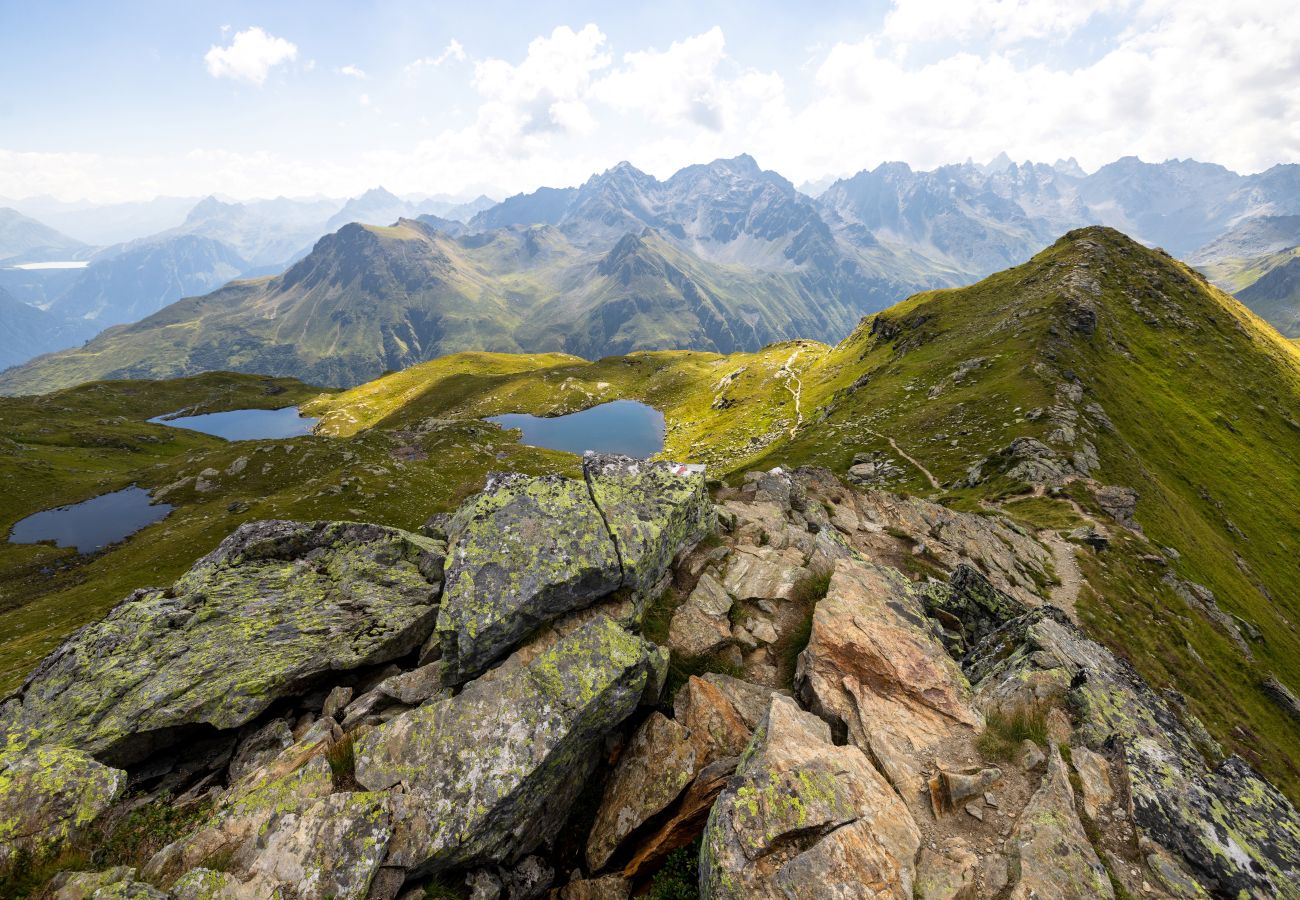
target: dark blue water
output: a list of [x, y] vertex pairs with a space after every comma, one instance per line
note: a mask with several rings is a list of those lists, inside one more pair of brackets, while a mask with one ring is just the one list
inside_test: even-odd
[[11, 543], [33, 543], [52, 539], [61, 547], [74, 547], [81, 553], [89, 553], [120, 540], [167, 515], [174, 507], [165, 503], [151, 505], [149, 491], [134, 486], [82, 502], [36, 513], [21, 520], [15, 525], [9, 537]]
[[286, 438], [309, 434], [320, 419], [299, 416], [297, 406], [274, 410], [262, 409], [242, 409], [190, 416], [175, 417], [161, 416], [147, 420], [151, 423], [198, 431], [219, 437], [230, 441]]
[[580, 454], [587, 450], [622, 454], [639, 458], [647, 458], [663, 449], [665, 434], [665, 420], [662, 413], [648, 405], [632, 400], [617, 400], [575, 413], [553, 417], [541, 417], [528, 414], [508, 414], [491, 417], [490, 421], [507, 428], [517, 428], [523, 431], [522, 443]]

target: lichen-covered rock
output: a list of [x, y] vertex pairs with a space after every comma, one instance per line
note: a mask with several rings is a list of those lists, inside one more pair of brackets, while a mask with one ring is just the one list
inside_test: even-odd
[[125, 788], [127, 777], [126, 772], [103, 765], [84, 752], [66, 747], [27, 745], [16, 736], [11, 736], [5, 749], [0, 752], [0, 869], [4, 868], [20, 850], [38, 857], [55, 851], [88, 826], [106, 810]]
[[654, 711], [633, 736], [610, 778], [589, 834], [586, 849], [587, 863], [593, 871], [601, 871], [621, 844], [635, 829], [669, 806], [692, 781], [696, 771], [697, 752], [686, 727]]
[[970, 737], [983, 720], [972, 707], [970, 687], [960, 669], [936, 636], [913, 585], [895, 570], [853, 560], [838, 561], [827, 594], [815, 607], [810, 640], [800, 659], [796, 681], [800, 696], [810, 709], [830, 721], [842, 723], [851, 742], [870, 755], [909, 802], [921, 797], [935, 748], [964, 733]]
[[246, 873], [254, 858], [257, 839], [274, 816], [301, 814], [334, 792], [333, 773], [325, 755], [325, 743], [303, 741], [283, 752], [276, 759], [247, 775], [227, 791], [211, 815], [189, 833], [158, 851], [143, 868], [145, 877], [158, 884], [170, 884], [192, 869], [205, 867], [219, 861], [227, 865], [235, 859]]
[[713, 808], [704, 834], [700, 865], [701, 895], [712, 898], [891, 898], [909, 900], [913, 895], [913, 862], [920, 844], [920, 832], [905, 804], [857, 747], [833, 745], [828, 725], [787, 698], [776, 696], [732, 780]]
[[922, 849], [917, 861], [915, 891], [915, 900], [973, 900], [978, 896], [977, 888], [979, 857], [961, 842], [954, 840], [947, 843], [942, 850]]
[[479, 674], [538, 626], [587, 605], [621, 586], [623, 578], [618, 552], [586, 483], [557, 476], [534, 478], [518, 475], [493, 475], [484, 491], [464, 504], [451, 520], [445, 594], [436, 624], [449, 676], [460, 682]]
[[1026, 611], [1026, 606], [994, 587], [989, 580], [969, 565], [962, 563], [954, 569], [947, 582], [932, 582], [921, 590], [927, 613], [938, 619], [944, 628], [943, 640], [950, 652], [959, 658], [972, 646], [992, 631]]
[[46, 890], [46, 895], [55, 900], [168, 900], [168, 895], [144, 881], [138, 880], [136, 870], [129, 867], [116, 867], [94, 872], [62, 872], [52, 880]]
[[356, 779], [370, 791], [401, 785], [403, 792], [394, 796], [394, 835], [385, 864], [405, 867], [422, 874], [468, 865], [511, 861], [552, 839], [598, 755], [593, 751], [601, 739], [636, 709], [660, 665], [660, 650], [603, 616], [596, 616], [535, 655], [526, 648], [519, 652], [527, 661], [510, 662], [467, 685], [457, 696], [424, 704], [362, 735], [356, 744]]
[[40, 741], [78, 747], [110, 761], [130, 763], [175, 737], [176, 729], [203, 723], [227, 730], [247, 723], [280, 697], [292, 694], [322, 675], [388, 661], [414, 651], [432, 630], [441, 580], [443, 547], [427, 538], [383, 526], [351, 523], [302, 523], [267, 521], [243, 526], [166, 591], [138, 591], [102, 619], [80, 630], [40, 664], [13, 699], [0, 708], [0, 734], [28, 727]]
[[319, 799], [304, 809], [277, 810], [260, 829], [254, 842], [240, 850], [236, 863], [251, 876], [262, 875], [288, 888], [286, 892], [302, 900], [363, 900], [384, 857], [392, 832], [390, 820], [390, 798], [380, 793], [342, 792]]
[[716, 528], [715, 512], [706, 490], [703, 467], [654, 462], [607, 454], [587, 454], [583, 461], [584, 477], [616, 543], [624, 575], [623, 585], [642, 593], [650, 591], [664, 575], [678, 552], [693, 545]]
[[1086, 900], [1115, 897], [1110, 881], [1078, 818], [1073, 792], [1060, 752], [1053, 746], [1049, 752], [1048, 767], [1041, 786], [1023, 810], [1017, 825], [1015, 840], [1020, 863], [1020, 877], [1011, 894], [1012, 900], [1031, 900], [1048, 897], [1064, 900]]
[[1061, 611], [1046, 607], [1030, 612], [991, 634], [970, 654], [968, 673], [981, 696], [1005, 693], [1001, 686], [1049, 679], [1059, 686], [1076, 717], [1076, 736], [1091, 749], [1117, 752], [1125, 773], [1135, 823], [1143, 835], [1181, 860], [1208, 892], [1231, 896], [1284, 897], [1300, 882], [1300, 813], [1284, 796], [1235, 756], [1209, 768], [1196, 742], [1196, 723], [1184, 721], [1174, 707], [1151, 690], [1131, 666], [1078, 632]]
[[284, 895], [281, 885], [266, 876], [256, 875], [246, 880], [240, 880], [230, 873], [204, 868], [196, 868], [186, 873], [172, 885], [170, 892], [171, 900], [277, 900]]

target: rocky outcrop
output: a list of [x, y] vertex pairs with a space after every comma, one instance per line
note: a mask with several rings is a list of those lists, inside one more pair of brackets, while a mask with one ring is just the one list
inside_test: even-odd
[[667, 572], [677, 552], [692, 546], [716, 527], [714, 508], [706, 490], [703, 467], [654, 462], [607, 454], [586, 454], [583, 463], [583, 473], [593, 501], [600, 511], [614, 539], [623, 571], [623, 585], [644, 595], [651, 593]]
[[35, 670], [18, 693], [0, 708], [0, 734], [26, 728], [34, 739], [77, 747], [113, 761], [132, 762], [173, 739], [184, 726], [207, 725], [227, 730], [249, 722], [278, 698], [302, 691], [324, 675], [384, 662], [410, 653], [430, 634], [436, 614], [443, 560], [442, 545], [427, 538], [383, 526], [348, 523], [261, 522], [243, 526], [166, 591], [138, 591], [101, 620], [78, 631]]
[[1015, 850], [1019, 860], [1020, 876], [1011, 893], [1012, 900], [1028, 900], [1045, 897], [1079, 900], [1090, 898], [1114, 898], [1114, 893], [1107, 874], [1079, 821], [1073, 792], [1064, 763], [1058, 750], [1053, 746], [1049, 751], [1047, 771], [1041, 786], [1021, 813], [1015, 833]]
[[0, 755], [0, 870], [4, 870], [21, 851], [39, 859], [56, 850], [90, 826], [124, 792], [127, 777], [125, 772], [102, 765], [85, 752], [61, 746], [31, 746], [14, 735]]
[[852, 560], [837, 562], [826, 598], [816, 605], [809, 642], [801, 657], [797, 680], [799, 695], [809, 709], [844, 728], [849, 741], [870, 755], [905, 798], [920, 798], [935, 751], [963, 731], [971, 737], [983, 718], [972, 708], [970, 687], [954, 659], [947, 653], [912, 583], [894, 570]]
[[628, 717], [659, 679], [660, 652], [604, 616], [598, 616], [538, 654], [470, 683], [456, 696], [418, 707], [363, 735], [356, 743], [356, 782], [371, 791], [401, 788], [394, 798], [394, 835], [385, 864], [429, 874], [470, 863], [513, 861], [553, 838], [596, 759], [594, 752], [602, 737]]
[[1294, 895], [1293, 886], [1300, 882], [1300, 811], [1236, 756], [1210, 766], [1194, 739], [1200, 723], [1185, 721], [1175, 708], [1149, 688], [1132, 667], [1080, 633], [1059, 610], [1044, 607], [1020, 617], [987, 637], [971, 654], [970, 676], [980, 697], [1023, 697], [1023, 684], [1049, 685], [1074, 714], [1078, 739], [1089, 749], [1119, 753], [1136, 826], [1145, 838], [1182, 859], [1206, 892], [1235, 896], [1274, 897]]
[[700, 855], [701, 896], [716, 898], [813, 898], [817, 897], [912, 898], [913, 862], [920, 845], [920, 833], [904, 803], [858, 748], [833, 744], [828, 726], [786, 698], [775, 697], [735, 776], [710, 814]]

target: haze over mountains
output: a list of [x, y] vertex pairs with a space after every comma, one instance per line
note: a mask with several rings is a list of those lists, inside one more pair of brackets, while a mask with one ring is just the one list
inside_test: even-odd
[[[98, 251], [15, 210], [0, 218], [0, 287], [47, 312], [50, 340], [4, 348], [14, 362], [118, 324], [86, 348], [34, 363], [0, 380], [4, 391], [45, 389], [89, 378], [129, 375], [161, 377], [220, 368], [291, 375], [343, 386], [455, 350], [560, 350], [590, 357], [642, 349], [752, 350], [783, 337], [838, 341], [860, 318], [922, 289], [961, 285], [1025, 260], [1072, 226], [1105, 223], [1195, 263], [1290, 336], [1296, 334], [1299, 306], [1293, 269], [1250, 287], [1287, 261], [1300, 239], [1300, 166], [1283, 165], [1246, 177], [1216, 165], [1188, 160], [1150, 164], [1128, 156], [1087, 175], [1074, 161], [1017, 164], [1002, 155], [985, 166], [969, 162], [922, 172], [894, 162], [833, 182], [814, 198], [744, 155], [683, 169], [662, 182], [624, 162], [572, 188], [543, 188], [494, 203], [482, 197], [461, 205], [444, 198], [401, 198], [379, 187], [345, 202], [321, 198], [228, 202], [210, 197], [194, 203], [178, 224]], [[92, 214], [78, 227], [70, 207], [32, 200], [79, 234], [104, 234], [110, 216]], [[82, 271], [14, 269], [15, 263], [88, 259]], [[150, 204], [125, 205], [117, 223], [148, 221]], [[274, 275], [203, 297], [231, 280]], [[174, 210], [177, 198], [160, 198], [152, 206]]]

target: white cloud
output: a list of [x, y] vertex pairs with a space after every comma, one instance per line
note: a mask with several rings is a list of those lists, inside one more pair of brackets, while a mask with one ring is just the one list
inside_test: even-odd
[[539, 37], [530, 42], [525, 58], [517, 66], [496, 58], [476, 63], [473, 84], [483, 100], [478, 112], [478, 128], [485, 139], [520, 153], [529, 144], [537, 146], [536, 137], [551, 133], [591, 133], [597, 124], [586, 104], [593, 74], [609, 66], [612, 58], [604, 49], [606, 37], [593, 23], [576, 32], [567, 26], [557, 27], [549, 37]]
[[467, 55], [460, 41], [453, 37], [442, 52], [437, 57], [426, 57], [418, 59], [409, 64], [405, 68], [406, 73], [414, 73], [424, 68], [441, 66], [448, 61], [455, 62], [461, 62], [466, 59]]
[[368, 78], [367, 73], [354, 64], [349, 64], [342, 67], [338, 70], [339, 74], [361, 80]]
[[884, 21], [883, 35], [892, 40], [921, 43], [949, 40], [964, 40], [988, 38], [1001, 45], [1034, 39], [1068, 36], [1088, 22], [1092, 17], [1131, 5], [1132, 0], [968, 0], [896, 0]]
[[272, 36], [259, 27], [255, 26], [235, 34], [229, 46], [212, 46], [204, 57], [208, 72], [215, 78], [225, 77], [261, 86], [273, 67], [296, 59], [298, 52], [296, 45], [282, 38]]
[[367, 94], [364, 93], [359, 96], [359, 103], [363, 106], [367, 107], [371, 105], [371, 97]]
[[[506, 58], [477, 61], [465, 83], [441, 78], [436, 92], [414, 80], [390, 86], [370, 106], [335, 79], [357, 122], [362, 114], [375, 128], [357, 129], [347, 142], [320, 141], [311, 154], [259, 135], [238, 152], [210, 149], [170, 157], [0, 152], [0, 194], [110, 197], [221, 192], [234, 196], [327, 192], [343, 196], [380, 183], [399, 191], [484, 190], [496, 194], [576, 183], [624, 158], [662, 178], [683, 165], [745, 152], [797, 182], [903, 160], [920, 168], [1008, 152], [1017, 160], [1076, 156], [1088, 169], [1132, 153], [1152, 161], [1189, 156], [1248, 172], [1300, 158], [1300, 19], [1281, 0], [1104, 0], [1112, 13], [1097, 19], [1045, 0], [1057, 14], [1043, 16], [1016, 0], [1005, 7], [1026, 12], [1019, 21], [991, 0], [947, 6], [944, 17], [926, 19], [913, 0], [898, 0], [883, 26], [810, 51], [793, 40], [791, 54], [777, 72], [756, 68], [718, 28], [682, 37], [665, 47], [615, 46], [596, 25], [557, 28]], [[348, 121], [336, 104], [324, 125], [303, 114], [302, 134], [314, 126], [329, 134]], [[465, 58], [465, 48], [453, 40], [440, 55], [417, 62], [430, 67]], [[238, 77], [230, 58], [246, 31], [221, 50], [222, 77]], [[397, 103], [428, 115], [384, 116]]]

